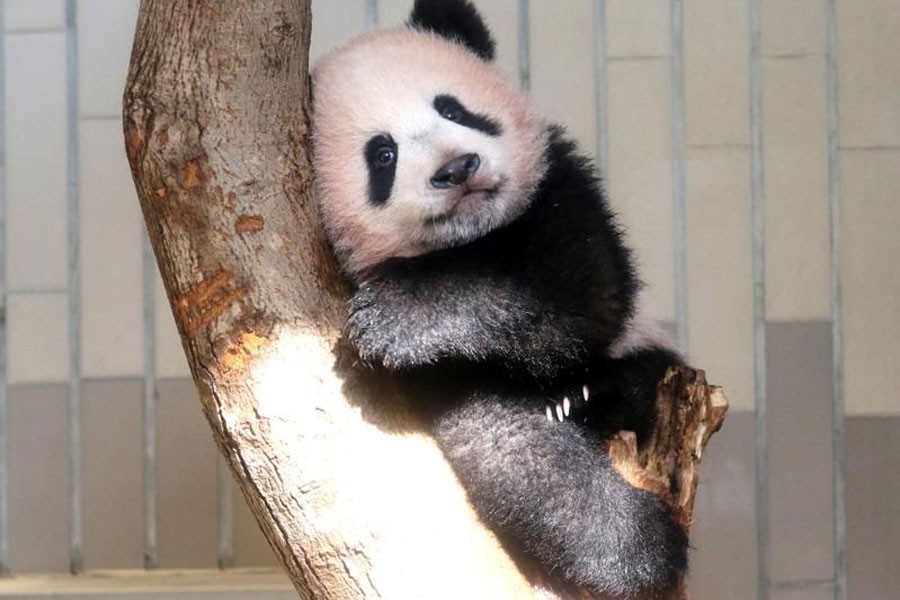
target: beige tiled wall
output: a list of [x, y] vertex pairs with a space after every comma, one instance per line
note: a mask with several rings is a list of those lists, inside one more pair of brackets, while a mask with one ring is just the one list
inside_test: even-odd
[[685, 88], [687, 121], [687, 142], [689, 146], [745, 145], [749, 143], [748, 67], [749, 59], [747, 4], [742, 0], [692, 0], [684, 3]]
[[64, 287], [66, 282], [66, 107], [65, 38], [60, 32], [38, 33], [11, 33], [6, 36], [6, 180], [8, 231], [7, 252], [8, 284], [12, 290], [54, 289]]
[[840, 41], [840, 91], [841, 105], [840, 116], [842, 145], [846, 147], [900, 147], [900, 61], [895, 59], [900, 53], [900, 8], [895, 0], [870, 0], [859, 2], [846, 0], [838, 3], [838, 18]]
[[58, 29], [64, 26], [65, 17], [63, 0], [14, 0], [5, 3], [5, 23], [8, 31], [23, 30], [52, 29]]
[[742, 147], [689, 148], [687, 155], [687, 175], [689, 190], [687, 238], [689, 242], [688, 282], [689, 294], [688, 317], [691, 362], [706, 369], [710, 379], [725, 386], [732, 407], [739, 410], [749, 409], [753, 406], [752, 335], [752, 303], [751, 250], [749, 198], [749, 151]]
[[896, 259], [900, 251], [900, 147], [890, 150], [842, 151], [843, 184], [842, 192], [847, 201], [844, 205], [842, 229], [843, 238], [846, 376], [846, 398], [849, 411], [856, 413], [897, 413], [900, 408], [900, 371], [897, 367], [900, 350], [900, 271]]
[[607, 56], [611, 58], [624, 57], [649, 57], [668, 56], [670, 52], [670, 11], [668, 3], [655, 0], [610, 0], [606, 2], [607, 30]]
[[137, 15], [138, 0], [90, 0], [77, 2], [79, 77], [79, 111], [82, 116], [115, 116], [121, 113], [121, 93], [130, 55], [130, 47]]
[[636, 251], [642, 277], [647, 284], [651, 303], [660, 318], [670, 321], [675, 320], [674, 270], [671, 167], [670, 73], [668, 58], [637, 59], [619, 58], [608, 65], [609, 145], [609, 161], [606, 186], [612, 203], [628, 233], [628, 238]]
[[311, 34], [310, 63], [314, 64], [317, 59], [331, 48], [346, 41], [354, 35], [364, 30], [365, 12], [365, 3], [329, 0], [313, 0], [312, 5], [313, 26]]
[[68, 354], [68, 303], [65, 295], [57, 293], [11, 294], [7, 300], [7, 320], [8, 378], [11, 385], [34, 383], [61, 382], [68, 380], [69, 371]]
[[768, 318], [782, 320], [829, 319], [830, 313], [829, 227], [825, 108], [825, 96], [822, 92], [825, 73], [824, 55], [765, 59], [763, 68], [764, 86], [764, 142], [766, 217], [766, 306]]
[[[830, 351], [807, 346], [827, 340], [831, 320], [825, 61], [825, 3], [818, 0], [761, 0], [767, 330], [770, 341], [772, 422], [772, 510], [774, 574], [778, 579], [828, 576], [830, 509]], [[692, 0], [684, 2], [685, 169], [687, 214], [688, 340], [690, 359], [726, 388], [735, 412], [709, 456], [711, 480], [700, 487], [694, 578], [701, 597], [751, 598], [756, 576], [752, 410], [754, 397], [752, 315], [748, 5], [746, 0]], [[63, 0], [5, 0], [5, 8], [7, 306], [11, 433], [11, 511], [22, 515], [37, 493], [48, 499], [26, 519], [12, 521], [13, 567], [29, 570], [66, 570], [66, 387], [69, 375], [66, 208], [66, 56]], [[85, 549], [88, 566], [140, 566], [140, 378], [143, 373], [142, 225], [122, 148], [118, 110], [138, 0], [78, 0], [78, 94], [82, 377], [90, 378], [84, 406], [86, 522]], [[844, 347], [848, 422], [860, 424], [848, 442], [865, 494], [848, 497], [854, 523], [895, 498], [895, 482], [885, 484], [865, 469], [866, 431], [893, 431], [895, 420], [861, 420], [860, 415], [900, 415], [900, 320], [900, 268], [900, 60], [900, 0], [838, 1], [840, 180]], [[598, 140], [594, 0], [530, 1], [531, 95], [551, 119], [564, 123], [590, 156], [600, 143], [609, 147], [607, 189], [634, 246], [656, 310], [667, 321], [676, 320], [673, 233], [670, 3], [653, 0], [606, 0], [607, 137]], [[187, 366], [159, 278], [154, 295], [156, 375], [161, 378], [159, 412], [160, 557], [164, 566], [214, 566], [216, 559], [216, 457], [188, 378]], [[314, 0], [312, 59], [365, 28], [364, 0]], [[518, 0], [476, 0], [496, 34], [499, 66], [518, 80]], [[887, 563], [861, 559], [870, 536], [886, 556], [900, 550], [888, 525], [853, 531], [850, 570], [866, 576], [854, 589], [888, 589]], [[272, 558], [240, 500], [235, 519], [237, 564], [269, 564]], [[380, 0], [380, 23], [395, 26], [405, 20], [412, 0]], [[780, 590], [771, 597], [786, 600], [825, 598], [818, 591]], [[109, 488], [129, 505], [104, 522], [110, 505]], [[806, 444], [791, 433], [801, 428], [815, 443]], [[715, 578], [722, 568], [734, 570], [732, 579]], [[800, 552], [800, 542], [816, 545], [815, 551]], [[794, 539], [790, 523], [805, 530]], [[120, 426], [104, 438], [111, 422]]]
[[143, 221], [133, 193], [130, 171], [123, 152], [121, 122], [117, 119], [82, 120], [80, 131], [81, 145], [80, 218], [82, 352], [83, 356], [82, 374], [87, 377], [118, 377], [142, 374], [143, 357], [142, 280], [142, 251]]
[[[590, 42], [593, 34], [593, 11], [592, 2], [588, 0], [568, 0], [564, 3], [544, 2], [530, 2], [531, 96], [547, 117], [553, 121], [563, 124], [586, 152], [593, 154], [596, 144], [596, 129], [594, 91], [592, 82], [594, 69], [593, 48]], [[561, 43], [562, 38], [572, 41], [578, 40], [582, 43]]]

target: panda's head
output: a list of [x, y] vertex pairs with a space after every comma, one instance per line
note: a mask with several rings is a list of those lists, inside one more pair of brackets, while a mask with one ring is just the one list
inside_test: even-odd
[[474, 8], [466, 0], [417, 0], [407, 27], [365, 33], [321, 59], [313, 71], [314, 99], [313, 136], [317, 186], [322, 218], [343, 267], [353, 277], [387, 258], [413, 256], [471, 241], [518, 217], [527, 207], [530, 197], [545, 172], [546, 127], [511, 81], [492, 64], [494, 42]]

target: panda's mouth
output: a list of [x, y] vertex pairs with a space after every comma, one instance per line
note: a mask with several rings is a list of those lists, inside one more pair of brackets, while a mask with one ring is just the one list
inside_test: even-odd
[[501, 184], [486, 188], [471, 187], [467, 184], [463, 184], [450, 196], [445, 200], [446, 208], [442, 213], [436, 215], [430, 216], [426, 219], [426, 224], [433, 227], [439, 226], [446, 223], [475, 205], [482, 204], [491, 200], [499, 194], [501, 188]]

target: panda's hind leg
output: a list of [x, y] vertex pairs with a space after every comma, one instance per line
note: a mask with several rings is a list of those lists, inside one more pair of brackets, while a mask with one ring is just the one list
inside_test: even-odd
[[620, 598], [638, 598], [652, 596], [673, 587], [687, 565], [687, 538], [683, 529], [674, 521], [670, 509], [656, 496], [628, 485], [613, 468], [591, 433], [573, 423], [550, 422], [545, 415], [541, 397], [528, 400], [481, 393], [437, 416], [434, 427], [435, 436], [486, 523], [543, 563], [550, 571], [570, 583]]

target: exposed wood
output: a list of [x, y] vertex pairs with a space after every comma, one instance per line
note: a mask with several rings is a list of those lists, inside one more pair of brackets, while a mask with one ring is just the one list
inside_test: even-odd
[[[307, 151], [309, 106], [307, 72], [310, 19], [309, 0], [142, 0], [124, 101], [126, 148], [148, 230], [201, 401], [215, 438], [265, 534], [302, 597], [321, 599], [500, 599], [557, 596], [532, 586], [474, 514], [447, 463], [383, 382], [371, 381], [342, 366], [339, 340], [346, 297], [316, 219]], [[641, 464], [656, 464], [633, 455]]]
[[[692, 524], [694, 502], [699, 481], [698, 467], [704, 450], [712, 435], [721, 428], [728, 408], [727, 401], [720, 387], [707, 385], [704, 371], [687, 368], [671, 369], [657, 388], [657, 425], [644, 449], [638, 450], [635, 435], [630, 432], [622, 432], [609, 443], [609, 452], [614, 464], [630, 483], [659, 495], [673, 507], [678, 521], [689, 531]], [[684, 581], [672, 596], [670, 600], [683, 600], [688, 598]]]

